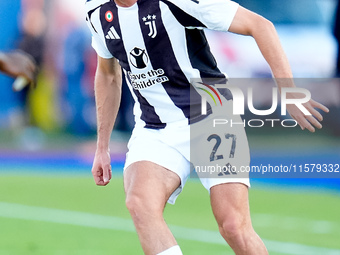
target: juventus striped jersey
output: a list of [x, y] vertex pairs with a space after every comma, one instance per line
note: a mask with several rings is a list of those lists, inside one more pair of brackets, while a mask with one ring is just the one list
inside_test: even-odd
[[92, 46], [101, 58], [116, 58], [120, 63], [135, 102], [134, 111], [135, 119], [137, 124], [142, 124], [147, 128], [164, 128], [167, 124], [187, 119], [188, 123], [193, 123], [203, 118], [200, 107], [201, 97], [192, 86], [189, 81], [193, 78], [226, 78], [224, 74], [220, 72], [212, 55], [203, 30], [205, 28], [222, 31], [227, 31], [234, 17], [238, 7], [237, 3], [227, 0], [139, 0], [130, 7], [120, 7], [112, 0], [86, 0], [87, 23], [92, 33]]

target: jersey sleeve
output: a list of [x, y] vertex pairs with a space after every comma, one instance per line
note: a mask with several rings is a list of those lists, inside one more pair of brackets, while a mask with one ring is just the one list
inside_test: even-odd
[[87, 22], [89, 27], [92, 34], [92, 42], [91, 44], [94, 50], [96, 51], [97, 55], [101, 57], [106, 59], [113, 58], [112, 54], [110, 53], [102, 39], [101, 39], [99, 34], [95, 32], [93, 28], [91, 28], [91, 23], [90, 25], [88, 20]]
[[173, 14], [182, 25], [189, 28], [206, 28], [219, 31], [228, 31], [237, 11], [239, 4], [235, 2], [228, 0], [163, 0], [169, 7], [169, 8]]
[[106, 45], [101, 27], [99, 16], [99, 14], [100, 6], [97, 6], [93, 4], [97, 1], [93, 0], [91, 1], [87, 1], [86, 4], [87, 15], [86, 16], [86, 22], [91, 32], [92, 36], [92, 46], [98, 55], [99, 56], [106, 59], [113, 58], [112, 54], [109, 51]]

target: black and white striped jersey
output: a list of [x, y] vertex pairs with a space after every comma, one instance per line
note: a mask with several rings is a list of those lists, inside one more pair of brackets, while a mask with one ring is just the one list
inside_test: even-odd
[[86, 3], [87, 23], [92, 33], [92, 46], [101, 58], [116, 58], [120, 63], [135, 102], [134, 111], [136, 123], [142, 124], [147, 128], [164, 128], [167, 124], [187, 119], [190, 124], [202, 118], [200, 107], [193, 107], [200, 105], [201, 99], [200, 95], [192, 89], [190, 82], [191, 78], [226, 78], [217, 67], [216, 62], [211, 52], [203, 30], [205, 28], [222, 31], [227, 31], [237, 11], [238, 4], [228, 0], [139, 0], [130, 7], [118, 7], [113, 0], [88, 0]]

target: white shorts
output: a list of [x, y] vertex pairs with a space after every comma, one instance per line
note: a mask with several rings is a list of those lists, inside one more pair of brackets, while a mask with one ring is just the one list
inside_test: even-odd
[[[150, 161], [176, 173], [181, 178], [181, 184], [173, 193], [167, 202], [174, 204], [177, 197], [182, 190], [189, 176], [198, 177], [205, 188], [209, 191], [213, 186], [225, 183], [242, 183], [249, 187], [249, 173], [237, 173], [242, 167], [246, 168], [250, 164], [249, 148], [247, 139], [244, 128], [240, 123], [236, 128], [226, 124], [213, 128], [213, 121], [217, 118], [226, 118], [224, 113], [220, 116], [212, 114], [203, 120], [188, 126], [187, 121], [167, 124], [164, 129], [147, 129], [137, 125], [134, 129], [128, 144], [128, 150], [124, 170], [130, 165], [139, 161]], [[233, 116], [234, 123], [243, 121], [239, 116]]]

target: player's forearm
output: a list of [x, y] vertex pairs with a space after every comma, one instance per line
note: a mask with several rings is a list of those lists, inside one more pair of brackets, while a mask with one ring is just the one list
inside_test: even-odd
[[121, 75], [118, 71], [114, 74], [105, 74], [97, 71], [96, 75], [95, 84], [96, 109], [97, 111], [97, 150], [102, 151], [107, 151], [109, 147], [110, 138], [113, 128], [118, 111], [120, 103], [121, 95]]

